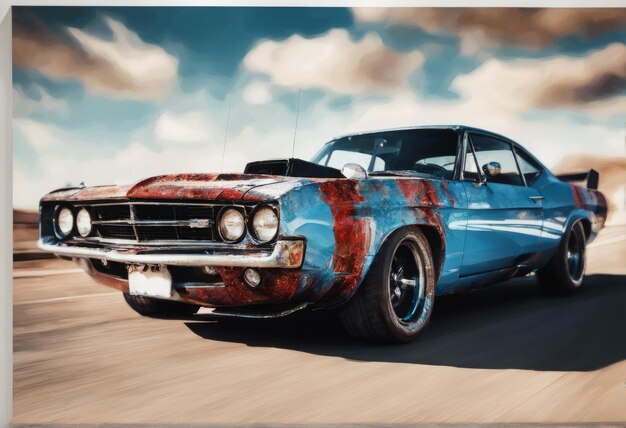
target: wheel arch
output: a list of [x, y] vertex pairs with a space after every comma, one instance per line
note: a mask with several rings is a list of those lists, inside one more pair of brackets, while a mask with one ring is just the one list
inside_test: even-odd
[[591, 221], [587, 212], [581, 210], [577, 210], [571, 215], [566, 224], [564, 228], [564, 233], [571, 228], [572, 228], [575, 223], [580, 222], [583, 228], [585, 235], [586, 240], [590, 240], [589, 239], [592, 233], [592, 225]]
[[580, 221], [584, 231], [586, 240], [589, 240], [591, 234], [592, 228], [591, 221], [587, 218], [582, 218], [577, 221]]
[[[419, 229], [425, 236], [430, 246], [431, 252], [433, 259], [433, 263], [435, 267], [435, 278], [438, 282], [442, 270], [443, 262], [445, 258], [445, 237], [438, 227], [431, 224], [408, 224], [397, 228], [389, 232], [380, 243], [374, 255], [374, 259], [379, 256], [380, 251], [384, 248], [390, 237], [397, 233], [407, 230], [415, 228]], [[363, 277], [365, 277], [369, 272], [373, 263], [373, 260], [368, 267], [367, 272], [364, 273]]]

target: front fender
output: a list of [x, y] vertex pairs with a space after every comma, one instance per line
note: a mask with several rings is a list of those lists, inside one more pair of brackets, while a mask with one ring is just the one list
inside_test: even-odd
[[424, 180], [408, 178], [362, 180], [338, 179], [328, 180], [318, 179], [302, 180], [301, 185], [282, 195], [279, 200], [281, 211], [281, 236], [305, 236], [307, 243], [302, 279], [298, 293], [299, 300], [313, 302], [322, 301], [327, 304], [335, 304], [345, 301], [354, 293], [365, 277], [377, 253], [392, 233], [400, 228], [412, 225], [427, 226], [437, 240], [435, 259], [442, 265], [445, 259], [446, 243], [446, 217], [462, 195], [457, 190], [449, 188], [449, 183], [441, 180]]

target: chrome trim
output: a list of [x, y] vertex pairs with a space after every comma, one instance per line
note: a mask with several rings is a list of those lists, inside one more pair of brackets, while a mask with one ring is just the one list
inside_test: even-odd
[[136, 216], [135, 209], [132, 204], [128, 204], [130, 215], [130, 219], [134, 235], [135, 235], [135, 239], [138, 243], [140, 241], [138, 231], [136, 225]]
[[179, 289], [216, 289], [225, 288], [225, 283], [223, 282], [210, 283], [196, 282], [185, 282], [181, 283], [174, 284], [174, 288]]
[[91, 236], [84, 238], [77, 236], [72, 236], [70, 240], [66, 240], [66, 242], [71, 243], [109, 244], [126, 247], [138, 245], [142, 247], [162, 246], [181, 247], [200, 247], [205, 248], [209, 246], [213, 249], [250, 249], [244, 244], [232, 244], [219, 241], [199, 240], [150, 240], [137, 242], [136, 240], [132, 239], [106, 238]]
[[109, 206], [130, 205], [156, 205], [179, 206], [198, 206], [221, 207], [227, 206], [230, 207], [236, 207], [245, 209], [246, 205], [227, 203], [228, 202], [221, 203], [217, 202], [205, 203], [196, 202], [160, 201], [146, 201], [124, 200], [119, 200], [112, 202], [83, 202], [85, 203], [68, 201], [67, 203], [70, 203], [77, 207]]
[[214, 221], [210, 219], [171, 220], [143, 220], [121, 219], [119, 220], [96, 220], [92, 221], [92, 224], [97, 225], [106, 225], [119, 224], [139, 226], [185, 226], [191, 228], [210, 228]]
[[[173, 208], [180, 207], [204, 207], [211, 208], [213, 213], [219, 209], [223, 209], [225, 206], [234, 207], [245, 213], [245, 206], [234, 204], [206, 203], [193, 203], [173, 201], [150, 201], [116, 200], [117, 201], [75, 203], [73, 206], [79, 209], [83, 208], [90, 209], [101, 207], [125, 207], [127, 210], [128, 217], [106, 220], [92, 219], [92, 224], [96, 226], [119, 225], [127, 225], [132, 227], [134, 237], [130, 238], [126, 238], [122, 240], [118, 238], [108, 238], [100, 236], [89, 236], [89, 240], [95, 242], [110, 242], [114, 243], [119, 241], [132, 244], [138, 243], [151, 245], [152, 241], [140, 238], [139, 227], [171, 227], [175, 228], [175, 232], [178, 239], [180, 238], [178, 227], [185, 227], [191, 229], [211, 229], [216, 223], [215, 218], [194, 218], [186, 220], [176, 219], [176, 209], [172, 210], [172, 220], [167, 219], [161, 220], [150, 220], [138, 219], [136, 206], [165, 206]], [[201, 245], [208, 243], [213, 243], [217, 240], [189, 240]], [[210, 234], [215, 238], [214, 233]]]
[[38, 248], [62, 256], [101, 259], [128, 264], [159, 264], [175, 266], [217, 266], [271, 268], [283, 268], [292, 269], [301, 267], [304, 258], [305, 240], [281, 240], [277, 241], [272, 251], [254, 252], [242, 254], [210, 254], [190, 253], [156, 254], [129, 253], [114, 249], [89, 248], [76, 246], [58, 245], [45, 242], [41, 238], [38, 242]]

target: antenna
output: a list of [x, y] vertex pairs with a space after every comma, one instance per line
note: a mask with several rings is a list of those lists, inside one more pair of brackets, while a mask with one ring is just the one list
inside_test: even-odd
[[224, 164], [225, 150], [227, 140], [230, 117], [232, 104], [232, 97], [231, 99], [228, 108], [226, 120], [224, 135], [224, 139], [223, 143], [221, 160], [220, 169], [220, 174], [222, 173]]
[[302, 89], [300, 86], [298, 97], [298, 101], [296, 117], [295, 123], [293, 140], [292, 151], [292, 158], [296, 157], [295, 156], [296, 136], [297, 135], [298, 121], [300, 109], [301, 95]]

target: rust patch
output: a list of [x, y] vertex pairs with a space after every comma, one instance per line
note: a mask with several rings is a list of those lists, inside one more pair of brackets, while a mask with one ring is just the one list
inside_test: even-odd
[[437, 207], [441, 206], [435, 187], [432, 182], [424, 180], [404, 179], [395, 180], [398, 187], [407, 200], [410, 206], [420, 206]]
[[329, 205], [333, 218], [333, 229], [335, 241], [335, 250], [333, 256], [333, 271], [338, 274], [333, 287], [331, 287], [328, 297], [331, 298], [349, 292], [356, 287], [362, 277], [365, 260], [369, 250], [370, 236], [369, 219], [356, 217], [355, 204], [365, 200], [358, 189], [357, 181], [351, 180], [341, 180], [339, 181], [329, 181], [320, 185], [322, 199]]
[[216, 307], [225, 306], [240, 306], [254, 304], [267, 304], [286, 303], [293, 298], [300, 282], [301, 270], [261, 269], [263, 280], [259, 288], [253, 289], [245, 284], [242, 277], [244, 268], [222, 267], [217, 269], [220, 276], [226, 287], [221, 288], [207, 289], [179, 289], [180, 296], [187, 301], [206, 306]]
[[574, 205], [579, 208], [582, 208], [587, 209], [588, 207], [584, 197], [583, 190], [579, 187], [575, 185], [570, 185], [571, 189], [572, 189]]
[[44, 201], [65, 201], [88, 200], [92, 200], [108, 198], [114, 199], [115, 198], [124, 198], [131, 187], [132, 186], [125, 185], [121, 186], [104, 186], [88, 187], [81, 189], [70, 189], [52, 193], [46, 195], [41, 199]]
[[230, 175], [206, 174], [180, 174], [178, 175], [168, 175], [153, 177], [139, 182], [128, 191], [127, 196], [131, 198], [165, 198], [188, 199], [201, 199], [214, 200], [218, 199], [229, 200], [240, 200], [246, 192], [254, 186], [250, 183], [230, 183], [242, 177]]
[[605, 220], [608, 212], [608, 206], [607, 201], [605, 197], [602, 193], [598, 191], [594, 191], [594, 195], [595, 194], [597, 199], [596, 214], [604, 220]]
[[[266, 175], [237, 174], [197, 174], [175, 174], [150, 177], [133, 185], [113, 186], [101, 186], [71, 189], [61, 191], [45, 195], [41, 200], [48, 201], [81, 201], [111, 199], [135, 198], [156, 199], [160, 198], [169, 199], [188, 199], [225, 200], [230, 201], [241, 200], [248, 191], [259, 185], [272, 183], [286, 178]], [[267, 199], [260, 195], [250, 195], [249, 199], [253, 201], [262, 201]]]
[[441, 187], [445, 194], [447, 199], [452, 207], [453, 206], [457, 203], [456, 202], [454, 197], [450, 191], [449, 186], [449, 182], [447, 181], [442, 181], [441, 186]]

